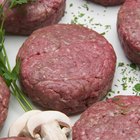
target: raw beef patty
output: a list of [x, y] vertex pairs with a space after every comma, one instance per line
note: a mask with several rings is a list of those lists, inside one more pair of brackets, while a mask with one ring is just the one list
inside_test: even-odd
[[106, 101], [101, 101], [97, 103], [96, 103], [89, 108], [82, 114], [80, 118], [76, 123], [73, 128], [73, 140], [139, 140], [140, 138], [140, 122], [139, 124], [140, 118], [140, 97], [136, 96], [117, 96], [113, 98]]
[[116, 57], [114, 51], [112, 47], [104, 37], [94, 31], [79, 25], [75, 25], [59, 24], [40, 29], [36, 31], [25, 41], [18, 54], [17, 59], [20, 59], [21, 63], [20, 72], [20, 81], [24, 91], [33, 101], [41, 106], [45, 109], [52, 109], [61, 111], [68, 114], [73, 114], [84, 111], [85, 109], [93, 103], [103, 98], [111, 87], [115, 69]]
[[4, 80], [2, 80], [4, 79], [0, 77], [0, 129], [1, 129], [3, 125], [5, 120], [6, 120], [8, 109], [9, 101], [10, 93], [8, 88], [7, 85], [6, 85]]
[[140, 64], [140, 0], [127, 0], [123, 5], [119, 11], [118, 16], [117, 29], [118, 27], [118, 34], [123, 48], [126, 55], [131, 61], [135, 63]]
[[[65, 6], [65, 0], [36, 0], [26, 4], [22, 5], [12, 9], [11, 11], [11, 9], [6, 12], [6, 17], [4, 26], [6, 31], [7, 32], [12, 34], [23, 35], [28, 35], [32, 33], [33, 31], [37, 29], [45, 26], [54, 24], [58, 22], [64, 14]], [[8, 8], [5, 8], [5, 12], [7, 9]], [[8, 7], [7, 5], [6, 7]]]
[[121, 4], [126, 0], [90, 0], [96, 3], [100, 4], [104, 6], [113, 6]]

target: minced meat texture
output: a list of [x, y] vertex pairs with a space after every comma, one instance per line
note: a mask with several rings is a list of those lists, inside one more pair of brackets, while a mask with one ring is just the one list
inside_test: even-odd
[[106, 6], [113, 6], [121, 4], [126, 1], [124, 0], [90, 0], [92, 1], [99, 4]]
[[76, 123], [73, 128], [73, 140], [139, 140], [140, 138], [140, 97], [136, 96], [116, 96], [116, 97], [109, 99], [106, 101], [101, 101], [97, 103], [96, 103], [89, 108], [82, 114], [80, 118]]
[[0, 77], [0, 129], [1, 129], [7, 116], [9, 102], [10, 94], [9, 90], [4, 80], [2, 80], [4, 79]]
[[20, 72], [20, 81], [24, 91], [35, 103], [40, 105], [45, 109], [51, 109], [58, 110], [64, 112], [68, 114], [75, 114], [83, 111], [89, 106], [93, 103], [103, 98], [111, 87], [112, 82], [115, 70], [116, 58], [115, 53], [112, 47], [104, 37], [94, 31], [79, 25], [75, 25], [59, 24], [40, 29], [41, 30], [36, 31], [25, 41], [18, 54], [17, 59], [20, 59], [21, 63]]
[[66, 1], [64, 0], [35, 0], [31, 1], [27, 4], [22, 5], [11, 9], [8, 9], [8, 11], [6, 11], [8, 7], [9, 6], [5, 7], [6, 15], [4, 26], [5, 31], [11, 34], [24, 35], [30, 35], [33, 31], [42, 27], [58, 23], [64, 14], [65, 9], [65, 5]]
[[140, 0], [127, 0], [122, 6], [119, 11], [118, 16], [117, 24], [118, 34], [120, 40], [125, 53], [128, 58], [133, 62], [137, 64], [140, 64], [140, 31]]

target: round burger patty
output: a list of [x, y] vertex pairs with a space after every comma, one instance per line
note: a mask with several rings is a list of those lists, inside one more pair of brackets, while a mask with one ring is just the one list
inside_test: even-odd
[[94, 31], [79, 25], [58, 24], [37, 30], [25, 41], [18, 54], [17, 59], [20, 59], [21, 63], [20, 72], [20, 79], [22, 87], [25, 92], [33, 101], [41, 106], [45, 109], [52, 109], [61, 111], [68, 114], [73, 114], [84, 111], [85, 109], [93, 103], [103, 98], [111, 87], [115, 69], [116, 57], [114, 51], [112, 47], [107, 41], [104, 37]]
[[73, 128], [73, 140], [139, 140], [140, 138], [140, 97], [136, 96], [117, 96], [115, 97], [106, 101], [101, 101], [97, 103], [96, 103], [89, 108], [82, 114], [80, 118], [76, 123]]
[[133, 62], [139, 64], [140, 64], [140, 31], [140, 0], [127, 0], [123, 5], [119, 11], [118, 16], [117, 29], [118, 27], [118, 34], [122, 45], [125, 53], [128, 58]]
[[96, 3], [100, 4], [104, 6], [113, 6], [121, 4], [126, 1], [124, 0], [90, 0]]
[[1, 76], [0, 78], [0, 129], [1, 129], [7, 116], [9, 101], [10, 93], [8, 88], [5, 82], [2, 78]]
[[[24, 35], [28, 35], [32, 33], [35, 30], [41, 27], [54, 24], [58, 22], [64, 14], [65, 6], [65, 0], [36, 0], [26, 4], [22, 5], [12, 9], [11, 11], [11, 9], [6, 12], [5, 27], [6, 32], [13, 34]], [[5, 12], [7, 9], [8, 8], [5, 8]]]
[[0, 138], [0, 140], [33, 140], [27, 137], [8, 137], [6, 138]]

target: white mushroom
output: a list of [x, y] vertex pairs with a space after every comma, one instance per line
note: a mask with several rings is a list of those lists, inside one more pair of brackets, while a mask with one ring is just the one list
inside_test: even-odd
[[39, 113], [41, 113], [41, 111], [39, 110], [31, 110], [33, 111], [29, 111], [24, 114], [13, 123], [9, 130], [9, 134], [10, 138], [12, 136], [29, 136], [31, 135], [27, 132], [26, 128], [26, 125], [27, 121], [30, 117]]
[[53, 122], [49, 122], [46, 124], [41, 125], [41, 134], [40, 132], [41, 137], [45, 140], [67, 140], [67, 138], [65, 134], [65, 133], [62, 132], [61, 128], [58, 123], [57, 121], [51, 121]]
[[47, 140], [67, 140], [67, 136], [70, 134], [71, 130], [71, 125], [69, 117], [62, 113], [57, 111], [44, 111], [34, 110], [26, 113], [22, 116], [10, 127], [9, 134], [10, 138], [12, 136], [21, 136], [28, 137], [32, 138], [36, 140], [38, 139]]
[[43, 111], [45, 112], [41, 112], [41, 113], [31, 117], [28, 121], [27, 123], [27, 127], [28, 131], [33, 138], [39, 138], [47, 140], [67, 140], [67, 135], [70, 133], [71, 129], [71, 125], [69, 117], [68, 117], [64, 114], [60, 112], [56, 111]]

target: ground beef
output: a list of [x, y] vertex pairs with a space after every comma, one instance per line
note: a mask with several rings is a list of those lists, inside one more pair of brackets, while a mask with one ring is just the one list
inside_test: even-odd
[[106, 6], [113, 6], [121, 4], [126, 1], [124, 0], [90, 0], [92, 1], [99, 4]]
[[102, 99], [107, 93], [111, 86], [115, 70], [116, 57], [113, 48], [103, 36], [99, 34], [94, 31], [79, 25], [75, 25], [59, 24], [40, 29], [34, 32], [25, 42], [19, 51], [17, 58], [21, 60], [20, 73], [20, 81], [23, 89], [26, 94], [31, 98], [33, 102], [37, 103], [45, 109], [52, 109], [61, 111], [68, 114], [75, 114], [83, 111], [89, 106], [95, 102]]
[[131, 61], [135, 63], [140, 64], [140, 31], [140, 0], [127, 0], [123, 5], [119, 11], [118, 15], [118, 19], [117, 26], [119, 38], [121, 42], [123, 48], [126, 55]]
[[[6, 12], [6, 17], [4, 27], [6, 31], [7, 32], [13, 34], [24, 35], [28, 35], [32, 33], [35, 30], [41, 27], [54, 24], [58, 22], [64, 14], [65, 6], [65, 0], [36, 0], [26, 4], [22, 5], [15, 8]], [[8, 8], [5, 8], [5, 12], [7, 9]], [[7, 5], [6, 7], [8, 7]]]
[[140, 97], [136, 96], [117, 96], [113, 98], [106, 101], [101, 101], [97, 103], [96, 103], [89, 108], [82, 114], [80, 118], [76, 123], [73, 128], [73, 140], [139, 140], [140, 138]]
[[6, 85], [4, 80], [0, 77], [0, 129], [1, 129], [7, 116], [9, 101], [10, 93], [8, 88], [7, 85]]

